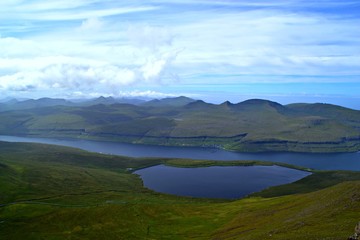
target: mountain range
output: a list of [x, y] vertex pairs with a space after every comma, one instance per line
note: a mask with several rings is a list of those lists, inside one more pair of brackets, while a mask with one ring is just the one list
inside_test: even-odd
[[206, 102], [185, 97], [169, 98], [148, 101], [119, 99], [102, 97], [88, 101], [72, 102], [67, 100], [45, 98], [36, 100], [16, 101], [11, 100], [0, 104], [0, 134], [45, 137], [66, 137], [116, 141], [145, 144], [184, 146], [204, 146], [217, 147], [231, 150], [247, 152], [276, 151], [311, 152], [347, 152], [360, 150], [360, 111], [329, 104], [317, 103], [311, 104], [299, 103], [284, 105], [271, 101], [259, 99], [252, 99], [235, 104], [227, 101], [221, 104], [211, 104]]

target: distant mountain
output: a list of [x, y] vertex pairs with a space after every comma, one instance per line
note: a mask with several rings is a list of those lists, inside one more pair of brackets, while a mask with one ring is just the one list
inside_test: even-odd
[[[59, 99], [55, 100], [45, 99], [15, 103], [13, 106], [26, 103], [28, 108], [20, 110], [13, 109], [6, 112], [0, 112], [0, 134], [15, 135], [36, 135], [41, 136], [86, 138], [161, 145], [202, 146], [213, 146], [232, 150], [252, 152], [263, 151], [327, 152], [344, 152], [360, 150], [360, 111], [329, 104], [299, 104], [283, 105], [271, 101], [259, 99], [253, 99], [235, 104], [227, 102], [217, 105], [184, 97], [155, 100], [138, 105], [119, 103], [118, 99], [101, 97], [85, 105], [78, 105]], [[44, 106], [35, 108], [33, 106]]]
[[267, 100], [259, 99], [250, 99], [245, 101], [244, 101], [237, 104], [235, 105], [239, 106], [250, 107], [250, 108], [255, 107], [270, 107], [278, 109], [282, 108], [283, 110], [284, 106], [276, 102], [271, 101]]
[[35, 100], [33, 99], [21, 101], [13, 100], [0, 104], [0, 113], [1, 111], [20, 110], [38, 108], [63, 105], [61, 106], [70, 106], [74, 105], [73, 103], [64, 99], [41, 98], [40, 98]]
[[184, 106], [197, 100], [182, 96], [179, 97], [169, 98], [157, 99], [151, 100], [146, 102], [140, 105], [145, 106], [158, 107], [171, 106], [175, 107]]
[[326, 117], [332, 117], [335, 115], [334, 114], [341, 118], [341, 117], [346, 118], [356, 117], [359, 111], [331, 104], [319, 103], [310, 104], [304, 103], [299, 103], [295, 104], [292, 104], [286, 105], [286, 107], [299, 112], [310, 114], [314, 114]]
[[101, 96], [101, 97], [85, 101], [84, 101], [78, 104], [81, 106], [88, 106], [100, 104], [110, 105], [111, 104], [122, 103], [138, 105], [143, 103], [146, 101], [138, 99], [122, 98], [106, 97]]
[[145, 100], [133, 98], [119, 98], [118, 100], [117, 98], [117, 103], [129, 104], [138, 105], [142, 104], [143, 103], [147, 101]]
[[184, 110], [185, 109], [200, 111], [205, 111], [211, 109], [215, 109], [217, 105], [209, 103], [207, 103], [202, 100], [196, 100], [198, 101], [194, 101], [184, 106]]
[[86, 104], [90, 105], [105, 104], [113, 104], [117, 102], [115, 99], [116, 98], [110, 97], [105, 97], [101, 96], [101, 97], [87, 101]]
[[30, 109], [47, 107], [56, 106], [68, 106], [79, 107], [95, 105], [102, 104], [106, 105], [122, 103], [138, 105], [144, 103], [146, 100], [134, 99], [121, 98], [105, 97], [101, 97], [93, 99], [87, 100], [79, 99], [72, 101], [73, 100], [58, 99], [48, 98], [32, 99], [20, 101], [15, 99], [7, 99], [7, 102], [4, 98], [3, 102], [0, 102], [0, 112], [6, 111], [17, 110], [25, 110]]
[[275, 111], [284, 114], [291, 114], [292, 110], [276, 102], [260, 99], [251, 99], [239, 103], [237, 104], [232, 105], [232, 109], [236, 109], [238, 111], [244, 111], [248, 110], [253, 111]]
[[17, 102], [18, 100], [14, 98], [9, 97], [5, 97], [7, 98], [0, 99], [0, 103], [4, 103]]

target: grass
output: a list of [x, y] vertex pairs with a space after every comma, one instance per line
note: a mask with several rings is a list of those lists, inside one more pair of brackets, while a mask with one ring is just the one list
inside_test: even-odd
[[285, 167], [306, 171], [312, 172], [313, 170], [308, 168], [302, 167], [297, 166], [285, 163], [279, 163], [263, 161], [248, 160], [236, 161], [231, 161], [209, 160], [203, 160], [181, 159], [169, 159], [171, 160], [166, 160], [165, 164], [169, 166], [180, 167], [188, 167], [193, 168], [200, 167], [221, 166], [271, 166], [275, 165]]
[[[217, 161], [195, 161], [179, 159], [135, 158], [102, 155], [64, 147], [24, 143], [4, 143], [0, 142], [0, 231], [1, 239], [271, 239], [291, 239], [344, 239], [353, 233], [354, 226], [360, 219], [360, 173], [343, 171], [315, 172], [310, 176], [295, 183], [268, 189], [255, 196], [235, 201], [188, 198], [157, 193], [143, 187], [141, 179], [127, 170], [130, 168], [137, 169], [157, 164], [165, 164], [186, 167], [198, 167], [226, 164]], [[262, 162], [251, 161], [235, 162], [225, 163], [231, 165], [254, 165]]]
[[273, 187], [251, 195], [252, 196], [268, 197], [273, 197], [294, 194], [303, 193], [307, 193], [312, 192], [330, 187], [346, 181], [360, 181], [360, 172], [344, 171], [313, 171], [313, 174], [305, 178], [299, 180], [293, 183]]
[[220, 229], [216, 231], [214, 235], [220, 239], [321, 239], [347, 239], [348, 232], [352, 233], [355, 224], [359, 219], [360, 205], [359, 207], [360, 194], [359, 189], [360, 185], [359, 182], [347, 182], [336, 186], [308, 194], [286, 196], [281, 198], [251, 199], [245, 199], [231, 204], [241, 207], [240, 213], [230, 222]]

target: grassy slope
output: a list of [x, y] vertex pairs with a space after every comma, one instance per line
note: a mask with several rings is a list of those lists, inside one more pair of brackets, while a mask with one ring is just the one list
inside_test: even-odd
[[[315, 188], [311, 179], [302, 183], [302, 188], [312, 193], [269, 198], [254, 197], [231, 202], [227, 201], [185, 198], [155, 193], [142, 187], [142, 182], [137, 176], [129, 173], [126, 168], [139, 168], [161, 163], [182, 166], [197, 166], [217, 164], [216, 162], [161, 159], [137, 159], [94, 154], [74, 149], [46, 145], [30, 144], [0, 143], [0, 204], [8, 204], [0, 208], [0, 232], [3, 239], [187, 239], [267, 239], [271, 233], [273, 239], [344, 239], [352, 233], [354, 225], [360, 219], [360, 181], [347, 182], [315, 192], [312, 191], [348, 180], [360, 179], [360, 173], [342, 172], [338, 175], [331, 173], [314, 173], [316, 180]], [[280, 190], [275, 188], [271, 195], [278, 196], [285, 194], [296, 185], [291, 184]], [[239, 164], [255, 164], [253, 161]], [[263, 193], [269, 194], [271, 188]], [[230, 165], [237, 164], [231, 161]]]
[[243, 239], [241, 240], [253, 239], [346, 239], [348, 232], [352, 233], [354, 227], [360, 216], [360, 181], [356, 182], [347, 182], [319, 191], [301, 195], [294, 195], [277, 198], [257, 199], [247, 199], [232, 203], [230, 207], [238, 207], [240, 210], [236, 217], [220, 229], [216, 231], [215, 235], [219, 239]]

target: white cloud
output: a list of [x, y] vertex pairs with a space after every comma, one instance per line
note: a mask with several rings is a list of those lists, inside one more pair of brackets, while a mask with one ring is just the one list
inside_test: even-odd
[[[358, 26], [359, 21], [327, 18], [313, 14], [289, 13], [270, 10], [258, 10], [235, 13], [208, 14], [200, 20], [191, 12], [185, 19], [197, 19], [188, 23], [177, 26], [172, 30], [179, 36], [176, 42], [175, 47], [186, 46], [186, 50], [177, 58], [177, 63], [185, 66], [198, 65], [198, 71], [209, 72], [214, 70], [208, 66], [235, 66], [228, 70], [232, 73], [275, 74], [308, 74], [349, 73], [349, 68], [354, 73], [359, 73], [359, 65], [356, 61], [360, 55], [360, 46]], [[347, 68], [339, 67], [340, 59]]]
[[[0, 88], [15, 91], [19, 90], [23, 91], [28, 90], [34, 91], [49, 88], [71, 91], [78, 89], [91, 91], [102, 88], [105, 93], [113, 93], [123, 86], [135, 85], [141, 83], [165, 83], [162, 79], [163, 75], [174, 76], [167, 70], [179, 53], [171, 47], [172, 37], [166, 30], [159, 27], [153, 28], [149, 26], [137, 29], [139, 36], [145, 45], [139, 46], [140, 41], [136, 42], [131, 41], [131, 45], [126, 46], [122, 45], [106, 46], [88, 40], [97, 35], [107, 34], [109, 25], [98, 18], [90, 18], [82, 22], [80, 26], [74, 29], [71, 36], [65, 34], [67, 38], [64, 42], [59, 34], [57, 38], [47, 36], [29, 40], [25, 40], [14, 38], [0, 38], [0, 46], [5, 46], [6, 51], [0, 53]], [[135, 31], [128, 37], [129, 31], [124, 30], [124, 39], [134, 38]], [[151, 44], [146, 46], [147, 39], [151, 39]], [[115, 35], [111, 35], [109, 40], [113, 40]]]
[[[115, 93], [111, 93], [111, 94], [103, 92], [89, 92], [77, 91], [71, 92], [66, 94], [65, 97], [70, 98], [76, 99], [77, 98], [96, 98], [101, 96], [108, 97], [110, 96], [120, 98], [134, 98], [149, 99], [160, 98], [158, 99], [169, 97], [187, 96], [188, 97], [198, 97], [199, 95], [191, 93], [170, 93], [162, 92], [151, 90], [133, 90], [129, 91], [119, 91]], [[61, 96], [59, 97], [63, 97], [65, 96]]]
[[85, 59], [65, 57], [50, 57], [24, 60], [20, 59], [13, 59], [9, 61], [0, 58], [0, 63], [6, 63], [5, 70], [11, 69], [12, 73], [0, 75], [0, 89], [4, 89], [14, 91], [18, 91], [46, 89], [81, 90], [92, 90], [101, 89], [108, 93], [113, 93], [123, 86], [127, 86], [144, 82], [160, 82], [162, 75], [175, 56], [165, 55], [158, 59], [155, 57], [147, 61], [143, 66], [123, 67]]
[[114, 66], [97, 66], [75, 65], [69, 65], [66, 64], [62, 65], [52, 65], [42, 70], [42, 74], [39, 80], [47, 86], [55, 88], [60, 88], [73, 90], [74, 89], [95, 89], [100, 86], [106, 86], [110, 91], [117, 87], [124, 85], [128, 85], [134, 83], [136, 79], [134, 72], [128, 69], [121, 68]]
[[137, 68], [133, 69], [123, 68], [111, 65], [86, 65], [64, 64], [54, 64], [52, 65], [48, 65], [43, 68], [36, 71], [20, 71], [13, 74], [8, 74], [0, 77], [0, 88], [14, 91], [19, 90], [23, 91], [27, 89], [35, 90], [36, 89], [55, 89], [74, 90], [78, 89], [83, 90], [94, 90], [99, 88], [104, 89], [108, 92], [112, 93], [122, 86], [127, 86], [141, 81], [142, 79], [138, 77]]
[[140, 91], [142, 90], [135, 90], [131, 91], [120, 91], [116, 96], [120, 97], [131, 98], [159, 98], [174, 97], [183, 96], [194, 97], [198, 96], [197, 94], [187, 93], [166, 93], [150, 90]]
[[10, 75], [5, 75], [0, 77], [0, 90], [12, 91], [17, 92], [22, 92], [31, 91], [39, 87], [37, 85], [38, 83], [32, 80], [38, 78], [40, 74], [37, 72], [17, 72], [17, 73]]
[[55, 0], [46, 2], [42, 1], [38, 1], [14, 0], [5, 0], [7, 1], [2, 1], [1, 0], [0, 5], [4, 10], [4, 8], [9, 7], [16, 8], [12, 10], [21, 11], [38, 11], [60, 9], [69, 9], [81, 7], [98, 2], [95, 0]]
[[[127, 30], [127, 36], [133, 46], [138, 48], [135, 52], [138, 56], [140, 58], [144, 60], [141, 67], [139, 69], [139, 73], [142, 79], [146, 82], [162, 82], [162, 77], [172, 63], [173, 63], [180, 51], [173, 47], [174, 36], [169, 29], [162, 27], [154, 27], [147, 25], [130, 25]], [[168, 75], [172, 75], [171, 73]]]
[[41, 56], [41, 52], [44, 50], [41, 46], [41, 44], [36, 43], [30, 40], [21, 39], [12, 37], [1, 37], [0, 35], [0, 56], [12, 58], [13, 57], [26, 57], [30, 55], [34, 55]]
[[87, 31], [94, 31], [98, 30], [102, 28], [104, 24], [103, 23], [98, 17], [91, 17], [93, 18], [89, 18], [83, 21], [80, 27], [80, 30]]
[[[158, 7], [145, 5], [137, 6], [131, 5], [118, 7], [114, 6], [107, 8], [101, 8], [101, 1], [91, 0], [60, 0], [48, 2], [38, 1], [29, 1], [31, 2], [19, 1], [13, 1], [1, 3], [0, 15], [0, 19], [13, 20], [18, 20], [20, 19], [24, 21], [34, 20], [41, 21], [61, 21], [80, 20], [97, 17], [104, 17], [125, 14], [150, 11], [158, 9]], [[91, 6], [97, 4], [97, 9]]]
[[68, 12], [56, 11], [52, 12], [47, 12], [36, 14], [23, 14], [21, 17], [25, 19], [37, 20], [50, 21], [60, 21], [79, 20], [98, 17], [104, 17], [125, 14], [130, 13], [150, 11], [157, 9], [156, 7], [148, 7], [126, 7], [106, 9], [96, 10], [91, 10], [79, 12], [78, 11]]
[[172, 53], [168, 53], [148, 59], [144, 65], [140, 68], [140, 70], [142, 77], [146, 82], [153, 81], [159, 82], [160, 81], [163, 74], [173, 61], [176, 58], [177, 54], [176, 52]]
[[[111, 94], [124, 86], [136, 87], [140, 85], [151, 86], [155, 84], [174, 84], [170, 79], [179, 77], [178, 85], [188, 84], [195, 81], [199, 84], [215, 83], [225, 80], [230, 83], [253, 81], [300, 81], [285, 77], [268, 80], [266, 76], [309, 75], [332, 75], [337, 76], [360, 75], [360, 33], [358, 29], [360, 21], [357, 17], [348, 18], [334, 12], [308, 11], [320, 7], [320, 3], [313, 1], [280, 1], [269, 3], [265, 1], [205, 1], [176, 1], [171, 2], [160, 0], [142, 1], [78, 0], [30, 1], [10, 0], [0, 2], [0, 33], [0, 88], [10, 90], [46, 91], [45, 89], [53, 88], [71, 92], [77, 89], [91, 93], [99, 92]], [[322, 1], [321, 6], [334, 6], [340, 3], [345, 8], [350, 1]], [[228, 77], [232, 75], [255, 75], [248, 78]], [[339, 81], [338, 79], [318, 78], [315, 81]], [[208, 79], [205, 74], [222, 77]], [[181, 8], [174, 8], [172, 4], [181, 4]], [[196, 79], [192, 76], [205, 76]]]
[[173, 40], [175, 36], [171, 32], [169, 29], [162, 27], [154, 27], [147, 24], [143, 25], [139, 25], [135, 24], [136, 25], [130, 25], [127, 30], [127, 35], [132, 45], [141, 48], [149, 48], [154, 51], [157, 51], [159, 47], [170, 46], [172, 45]]
[[165, 93], [149, 90], [143, 91], [137, 90], [133, 90], [135, 91], [120, 91], [118, 94], [119, 97], [134, 98], [138, 97], [153, 98], [158, 98], [171, 97], [175, 97], [179, 95], [177, 94]]

